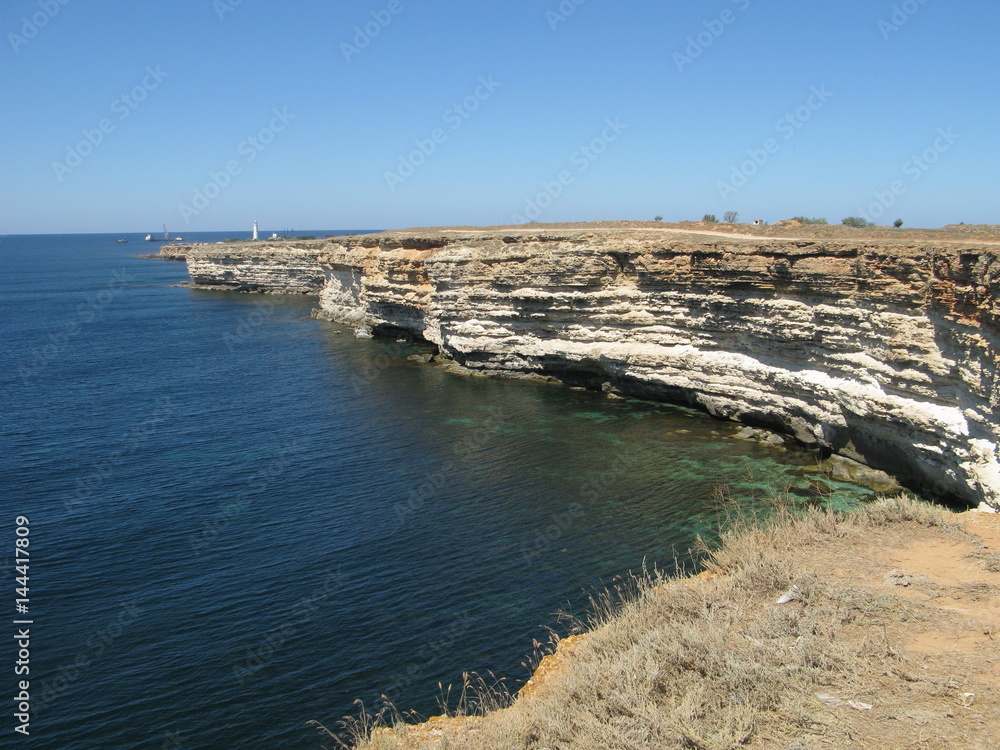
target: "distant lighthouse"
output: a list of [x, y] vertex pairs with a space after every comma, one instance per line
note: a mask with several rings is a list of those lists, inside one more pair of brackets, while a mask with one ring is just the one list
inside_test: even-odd
[[253, 234], [252, 239], [253, 241], [257, 241], [259, 239], [258, 234], [258, 222], [255, 220], [253, 224]]

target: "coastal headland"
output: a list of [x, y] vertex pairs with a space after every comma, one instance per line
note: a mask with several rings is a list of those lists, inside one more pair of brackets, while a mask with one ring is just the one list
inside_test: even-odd
[[182, 248], [194, 286], [235, 291], [319, 295], [317, 315], [373, 334], [422, 340], [436, 347], [435, 362], [466, 373], [555, 380], [608, 393], [692, 405], [716, 416], [790, 436], [807, 447], [889, 473], [922, 496], [1000, 508], [1000, 388], [996, 379], [1000, 233], [995, 227], [954, 226], [938, 230], [860, 229], [839, 226], [797, 227], [611, 222], [594, 224], [411, 229], [322, 240], [230, 243]]

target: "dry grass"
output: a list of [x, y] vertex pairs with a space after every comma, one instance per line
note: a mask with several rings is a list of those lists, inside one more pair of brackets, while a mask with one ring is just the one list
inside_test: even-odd
[[[988, 601], [1000, 588], [982, 562], [984, 579], [949, 590], [923, 576], [901, 577], [879, 554], [923, 540], [963, 549], [965, 532], [947, 511], [903, 498], [894, 497], [846, 518], [816, 509], [795, 517], [783, 512], [757, 523], [736, 521], [707, 559], [705, 574], [669, 582], [654, 571], [637, 577], [631, 587], [598, 600], [591, 630], [544, 660], [537, 678], [515, 698], [504, 694], [493, 680], [466, 681], [456, 718], [442, 717], [418, 726], [405, 725], [394, 710], [352, 725], [346, 743], [368, 750], [407, 748], [527, 748], [736, 750], [743, 747], [806, 750], [825, 748], [994, 748], [992, 732], [1000, 729], [1000, 676], [980, 681], [971, 665], [1000, 655], [994, 641], [984, 638], [974, 610], [964, 609], [958, 620], [929, 604], [945, 594], [969, 598], [968, 585], [977, 586], [976, 601]], [[913, 633], [953, 634], [966, 625], [981, 634], [966, 662], [945, 654], [923, 661], [908, 650]], [[792, 601], [777, 605], [779, 595], [792, 590]]]
[[969, 555], [970, 558], [979, 560], [983, 562], [989, 572], [1000, 573], [1000, 554], [990, 552], [976, 551]]

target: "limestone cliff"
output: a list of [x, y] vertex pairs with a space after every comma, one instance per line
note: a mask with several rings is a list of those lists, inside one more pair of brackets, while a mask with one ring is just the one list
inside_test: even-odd
[[318, 252], [323, 242], [299, 243], [294, 245], [257, 242], [245, 245], [225, 243], [185, 247], [184, 252], [193, 285], [197, 287], [249, 292], [304, 294], [318, 294], [325, 281], [324, 273], [318, 262]]
[[[926, 495], [1000, 504], [1000, 429], [995, 418], [1000, 395], [995, 373], [1000, 252], [987, 241], [906, 242], [875, 235], [873, 239], [790, 238], [681, 232], [658, 228], [589, 227], [545, 230], [520, 227], [491, 230], [411, 231], [335, 239], [285, 265], [315, 283], [305, 256], [315, 252], [324, 273], [319, 305], [325, 317], [391, 334], [412, 332], [439, 346], [442, 355], [473, 371], [549, 375], [573, 384], [699, 406], [713, 415], [780, 430], [805, 443], [889, 471]], [[251, 289], [249, 278], [279, 279], [287, 270], [254, 249], [244, 257], [188, 258], [196, 284], [214, 279]]]

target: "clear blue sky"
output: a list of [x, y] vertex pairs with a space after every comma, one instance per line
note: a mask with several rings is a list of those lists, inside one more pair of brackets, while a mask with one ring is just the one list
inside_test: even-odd
[[[156, 231], [164, 222], [174, 232], [246, 228], [256, 218], [263, 228], [390, 228], [422, 225], [510, 223], [515, 216], [550, 221], [621, 219], [694, 219], [731, 210], [770, 222], [801, 214], [839, 220], [875, 204], [877, 191], [888, 205], [879, 224], [901, 217], [911, 226], [998, 222], [1000, 159], [1000, 5], [993, 0], [842, 0], [836, 3], [723, 0], [698, 1], [516, 0], [473, 2], [414, 0], [171, 0], [5, 0], [0, 18], [0, 175], [0, 233]], [[367, 22], [375, 37], [354, 39]], [[467, 99], [476, 111], [453, 109]], [[207, 184], [209, 200], [194, 201]]]

